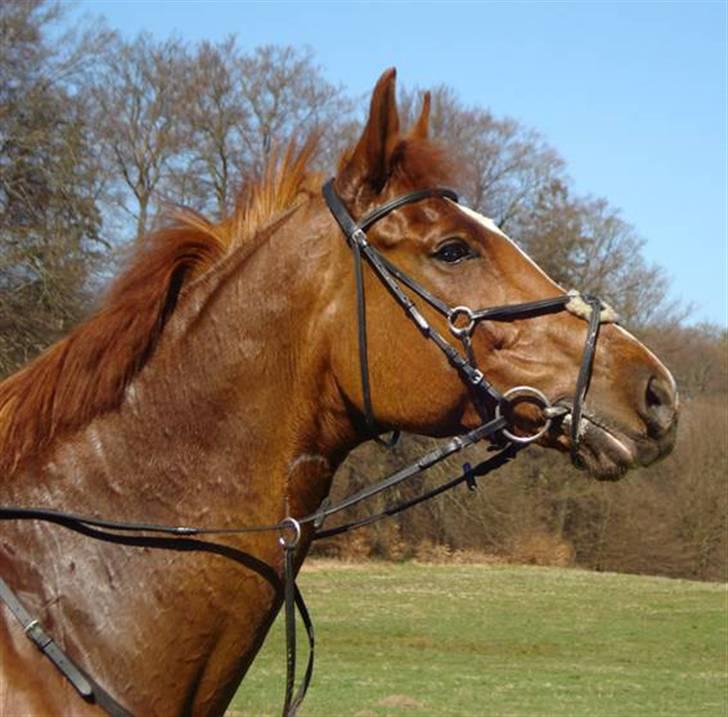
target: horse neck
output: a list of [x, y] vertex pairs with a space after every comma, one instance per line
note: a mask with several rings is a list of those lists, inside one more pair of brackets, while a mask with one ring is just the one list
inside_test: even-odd
[[[195, 519], [195, 505], [203, 505], [209, 521], [214, 502], [225, 507], [220, 518], [240, 521], [241, 515], [231, 510], [230, 498], [240, 497], [247, 516], [249, 492], [262, 472], [268, 491], [275, 475], [285, 476], [307, 462], [327, 463], [334, 468], [355, 438], [332, 377], [327, 376], [329, 337], [325, 318], [331, 288], [337, 277], [330, 261], [330, 247], [313, 214], [292, 225], [290, 218], [248, 257], [236, 251], [187, 289], [163, 334], [154, 356], [129, 386], [120, 410], [98, 417], [70, 438], [59, 442], [41, 464], [33, 463], [28, 472], [5, 486], [23, 498], [36, 497], [46, 505], [49, 491], [62, 499], [62, 505], [77, 510], [97, 511], [108, 506], [105, 490], [114, 495], [115, 509], [131, 520], [141, 509], [151, 520], [178, 521], [185, 510]], [[216, 486], [209, 496], [199, 488], [207, 485]], [[226, 486], [221, 476], [233, 477]]]
[[[333, 381], [327, 380], [325, 320], [316, 324], [333, 279], [331, 262], [320, 261], [328, 246], [316, 242], [315, 220], [296, 227], [287, 222], [242, 264], [234, 254], [189, 289], [172, 318], [152, 359], [130, 386], [120, 410], [98, 418], [73, 437], [59, 444], [36, 475], [18, 477], [12, 501], [123, 519], [221, 527], [268, 524], [315, 509], [328, 491], [332, 472], [343, 455], [342, 447], [353, 439]], [[275, 534], [247, 535], [224, 541], [242, 556], [238, 566], [204, 552], [192, 553], [105, 544], [41, 523], [13, 527], [32, 562], [16, 559], [11, 572], [61, 640], [83, 657], [86, 668], [113, 692], [120, 676], [168, 713], [171, 705], [215, 712], [242, 676], [274, 616], [280, 597], [271, 583], [282, 564]], [[136, 662], [141, 643], [148, 652], [142, 664], [159, 666], [159, 671], [142, 672]], [[182, 636], [195, 658], [178, 649]], [[150, 705], [139, 697], [141, 710], [151, 715]], [[103, 638], [88, 641], [94, 632]]]

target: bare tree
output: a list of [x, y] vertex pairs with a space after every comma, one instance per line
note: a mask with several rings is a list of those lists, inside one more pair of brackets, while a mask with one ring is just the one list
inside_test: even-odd
[[185, 152], [190, 158], [184, 170], [175, 174], [176, 185], [169, 191], [179, 197], [178, 201], [187, 201], [200, 210], [213, 211], [219, 218], [233, 205], [236, 192], [240, 185], [245, 160], [243, 133], [248, 120], [248, 111], [244, 101], [239, 67], [240, 53], [235, 37], [232, 36], [218, 43], [202, 42], [188, 58], [184, 75], [189, 87], [188, 100], [179, 110], [179, 119], [187, 128], [184, 138]]
[[95, 111], [93, 119], [102, 152], [107, 156], [120, 179], [112, 196], [115, 205], [134, 220], [137, 240], [143, 237], [150, 227], [164, 181], [174, 175], [177, 163], [183, 161], [186, 138], [180, 116], [183, 107], [188, 98], [189, 87], [184, 74], [187, 64], [185, 47], [177, 39], [157, 43], [149, 34], [142, 34], [130, 43], [119, 41], [108, 51], [103, 75], [94, 87]]
[[[539, 134], [510, 118], [497, 118], [486, 108], [465, 106], [450, 87], [442, 85], [432, 91], [431, 129], [433, 137], [447, 145], [467, 172], [461, 190], [472, 208], [490, 217], [507, 232], [516, 233], [530, 211], [533, 202], [543, 188], [563, 175], [563, 162], [555, 151], [547, 145]], [[404, 118], [412, 122], [418, 107], [421, 91], [405, 91], [400, 95]]]
[[327, 131], [323, 137], [322, 151], [326, 151], [327, 145], [336, 134], [335, 130], [341, 121], [350, 112], [351, 104], [343, 95], [342, 89], [326, 81], [320, 68], [314, 62], [311, 49], [298, 50], [289, 46], [268, 45], [256, 48], [252, 53], [242, 56], [237, 63], [242, 85], [243, 106], [246, 118], [243, 136], [246, 167], [256, 173], [260, 171], [273, 147], [294, 134], [305, 134], [316, 129], [325, 127]]
[[89, 279], [99, 250], [101, 217], [97, 202], [103, 179], [88, 139], [87, 107], [82, 87], [108, 35], [102, 31], [69, 32], [51, 42], [48, 36], [63, 18], [63, 6], [38, 0], [8, 2], [0, 6], [0, 329], [0, 373], [6, 373], [50, 342], [77, 320], [88, 301]]
[[261, 171], [272, 148], [285, 143], [293, 134], [304, 135], [325, 125], [320, 150], [321, 161], [338, 145], [339, 129], [352, 104], [344, 98], [341, 90], [325, 80], [321, 71], [314, 63], [311, 51], [278, 46], [264, 46], [247, 53], [240, 51], [235, 36], [218, 43], [202, 43], [188, 54], [183, 75], [188, 98], [178, 111], [182, 141], [180, 152], [185, 158], [170, 175], [171, 180], [163, 185], [171, 197], [220, 216], [233, 206], [236, 192], [246, 177], [255, 176]]
[[728, 329], [710, 324], [691, 325], [686, 326], [674, 321], [653, 321], [648, 325], [642, 328], [640, 333], [645, 339], [667, 363], [676, 377], [683, 397], [689, 400], [702, 397], [720, 397], [728, 395]]

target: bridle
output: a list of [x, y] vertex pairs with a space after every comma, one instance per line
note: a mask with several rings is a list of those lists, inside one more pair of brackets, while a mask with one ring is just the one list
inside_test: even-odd
[[[606, 306], [598, 298], [573, 292], [541, 300], [474, 310], [466, 306], [450, 307], [417, 281], [399, 269], [369, 243], [365, 230], [403, 206], [436, 197], [458, 203], [457, 193], [444, 187], [413, 191], [389, 201], [355, 221], [336, 191], [333, 178], [323, 186], [323, 195], [329, 209], [345, 235], [353, 254], [356, 291], [360, 372], [366, 426], [374, 438], [379, 434], [374, 416], [369, 375], [363, 267], [364, 260], [426, 339], [434, 343], [468, 387], [484, 423], [464, 435], [455, 437], [392, 474], [332, 505], [327, 499], [315, 512], [297, 519], [286, 517], [276, 524], [230, 528], [204, 528], [114, 521], [44, 508], [0, 505], [0, 520], [38, 520], [54, 523], [92, 538], [117, 543], [186, 550], [201, 550], [226, 547], [218, 543], [195, 540], [201, 536], [242, 534], [269, 531], [277, 534], [283, 557], [283, 596], [286, 631], [286, 682], [283, 717], [294, 717], [304, 698], [313, 672], [314, 648], [313, 625], [302, 596], [295, 582], [294, 557], [304, 527], [309, 526], [315, 531], [312, 540], [330, 537], [393, 515], [464, 483], [474, 491], [477, 479], [508, 463], [524, 446], [542, 437], [550, 428], [553, 420], [570, 418], [572, 460], [576, 461], [584, 406], [600, 324], [611, 319], [605, 317]], [[553, 405], [541, 390], [528, 386], [516, 386], [501, 393], [478, 366], [472, 347], [472, 336], [479, 322], [526, 318], [563, 310], [570, 311], [589, 321], [572, 407]], [[459, 475], [414, 498], [386, 506], [381, 512], [328, 529], [322, 528], [326, 518], [354, 506], [425, 471], [454, 454], [485, 439], [498, 446], [498, 452], [474, 466], [465, 463]], [[113, 717], [132, 717], [130, 713], [61, 649], [0, 576], [0, 598], [20, 623], [26, 635], [55, 665], [86, 701], [97, 704]], [[541, 406], [544, 422], [534, 434], [516, 435], [509, 421], [508, 407], [524, 398]], [[294, 695], [296, 664], [295, 608], [300, 614], [308, 637], [309, 657], [302, 681]], [[427, 320], [402, 285], [446, 318], [449, 331], [461, 344], [461, 351]], [[588, 310], [573, 308], [576, 301]], [[231, 551], [218, 553], [231, 557]]]
[[[487, 420], [486, 405], [494, 405], [495, 418], [502, 416], [508, 404], [524, 397], [541, 404], [544, 422], [536, 433], [525, 436], [515, 434], [506, 426], [494, 427], [493, 434], [499, 431], [505, 439], [514, 443], [527, 444], [538, 440], [550, 429], [552, 420], [571, 414], [571, 457], [576, 461], [581, 432], [583, 408], [589, 384], [598, 334], [607, 307], [597, 297], [572, 292], [540, 300], [492, 307], [475, 310], [462, 305], [452, 307], [437, 297], [419, 282], [395, 266], [367, 240], [366, 230], [394, 211], [404, 206], [432, 198], [441, 198], [459, 203], [458, 195], [449, 188], [439, 187], [413, 191], [397, 197], [369, 212], [357, 222], [351, 216], [335, 189], [335, 180], [331, 179], [323, 186], [323, 195], [327, 205], [345, 236], [353, 254], [358, 324], [359, 363], [366, 425], [376, 436], [376, 423], [373, 413], [368, 365], [365, 298], [363, 276], [363, 258], [425, 338], [432, 341], [444, 355], [474, 395], [475, 403], [483, 419]], [[472, 347], [472, 337], [476, 327], [482, 321], [510, 321], [563, 310], [573, 311], [572, 306], [580, 298], [591, 310], [587, 312], [589, 323], [572, 407], [553, 406], [542, 390], [528, 386], [516, 386], [502, 393], [489, 381], [478, 366]], [[401, 283], [446, 318], [449, 331], [462, 345], [462, 353], [429, 322], [402, 288]]]

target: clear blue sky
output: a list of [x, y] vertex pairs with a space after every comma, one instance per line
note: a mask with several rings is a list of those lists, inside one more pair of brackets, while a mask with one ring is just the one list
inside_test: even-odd
[[522, 3], [512, 2], [214, 2], [82, 0], [74, 13], [106, 16], [109, 25], [130, 37], [143, 29], [163, 38], [172, 33], [186, 40], [219, 39], [236, 32], [244, 48], [268, 43], [311, 46], [328, 80], [343, 84], [354, 97], [369, 91], [384, 67], [397, 66], [400, 82], [425, 88], [445, 82], [455, 88], [465, 102], [489, 107], [497, 115], [509, 115], [540, 131], [565, 159], [577, 192], [606, 197], [646, 240], [645, 257], [665, 267], [673, 281], [673, 295], [697, 306], [693, 321], [707, 320], [728, 327], [728, 253], [727, 60], [728, 15], [725, 2]]

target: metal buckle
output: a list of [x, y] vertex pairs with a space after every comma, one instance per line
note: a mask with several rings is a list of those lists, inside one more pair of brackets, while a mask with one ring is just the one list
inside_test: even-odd
[[353, 243], [356, 243], [359, 247], [363, 248], [368, 245], [368, 241], [366, 233], [360, 228], [358, 228], [351, 234], [350, 238]]
[[543, 414], [545, 418], [544, 424], [535, 434], [528, 436], [520, 436], [513, 433], [506, 428], [501, 429], [502, 434], [509, 440], [515, 443], [524, 444], [529, 444], [539, 439], [550, 429], [552, 421], [552, 416], [550, 411], [552, 404], [544, 393], [537, 389], [529, 386], [524, 385], [514, 387], [508, 390], [504, 393], [501, 401], [496, 407], [495, 414], [496, 418], [502, 417], [502, 409], [504, 402], [511, 403], [511, 397], [519, 395], [525, 395], [537, 399], [542, 405]]
[[485, 378], [483, 372], [476, 368], [473, 371], [469, 378], [472, 385], [476, 386], [482, 383]]

